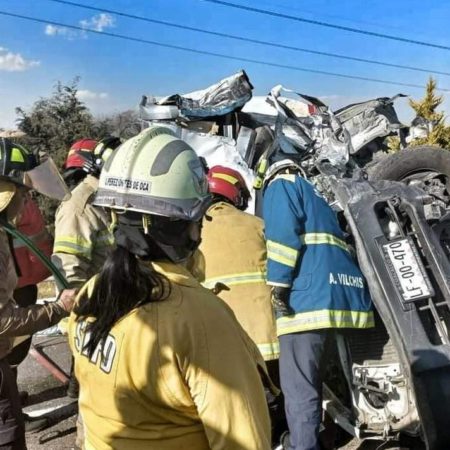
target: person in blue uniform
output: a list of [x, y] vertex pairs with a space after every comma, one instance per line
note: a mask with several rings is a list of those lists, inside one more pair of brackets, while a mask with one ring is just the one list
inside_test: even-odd
[[267, 265], [267, 283], [272, 286], [272, 298], [277, 318], [276, 322], [280, 345], [280, 376], [290, 434], [287, 446], [288, 450], [319, 450], [319, 428], [321, 421], [321, 385], [320, 364], [326, 341], [333, 329], [373, 327], [374, 322], [370, 299], [365, 279], [349, 251], [335, 213], [311, 183], [302, 177], [300, 169], [293, 160], [286, 159], [274, 163], [268, 169], [263, 188], [263, 213], [268, 260]]

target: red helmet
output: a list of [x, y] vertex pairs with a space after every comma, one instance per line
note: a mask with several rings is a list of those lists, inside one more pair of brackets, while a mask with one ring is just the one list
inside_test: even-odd
[[86, 161], [80, 153], [81, 152], [93, 152], [97, 145], [97, 141], [92, 139], [82, 139], [75, 142], [71, 147], [69, 151], [65, 162], [63, 166], [63, 170], [72, 169], [82, 169]]
[[224, 197], [229, 200], [238, 208], [242, 210], [246, 209], [248, 204], [248, 200], [250, 197], [250, 193], [242, 176], [237, 170], [218, 165], [210, 168], [207, 176], [209, 188], [209, 191], [213, 194]]

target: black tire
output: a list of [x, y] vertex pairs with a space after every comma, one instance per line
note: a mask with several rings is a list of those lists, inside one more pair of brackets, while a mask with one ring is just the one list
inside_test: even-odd
[[369, 178], [373, 180], [385, 180], [400, 181], [413, 174], [428, 171], [442, 173], [450, 180], [450, 150], [446, 150], [439, 147], [427, 146], [420, 146], [412, 148], [407, 148], [384, 158], [369, 171]]

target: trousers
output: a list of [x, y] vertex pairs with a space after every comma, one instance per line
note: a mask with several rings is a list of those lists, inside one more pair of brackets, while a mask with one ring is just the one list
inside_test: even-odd
[[295, 333], [279, 336], [280, 348], [280, 377], [281, 387], [284, 395], [286, 416], [289, 429], [289, 450], [320, 450], [319, 437], [319, 431], [322, 415], [322, 389], [321, 362], [330, 330], [321, 330]]
[[[272, 443], [275, 446], [279, 444], [282, 434], [288, 429], [285, 414], [283, 393], [275, 397], [268, 387], [265, 387], [265, 392], [271, 421]], [[265, 361], [268, 372], [270, 378], [275, 385], [280, 389], [279, 370], [279, 362], [277, 358], [276, 360]]]
[[0, 450], [26, 450], [24, 425], [16, 378], [6, 359], [0, 360]]

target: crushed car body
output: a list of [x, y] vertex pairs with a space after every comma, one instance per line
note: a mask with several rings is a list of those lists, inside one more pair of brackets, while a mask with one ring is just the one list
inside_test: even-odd
[[[184, 95], [174, 95], [157, 100], [146, 95], [140, 105], [140, 117], [144, 127], [152, 123], [162, 123], [187, 142], [211, 165], [224, 164], [241, 171], [249, 185], [258, 186], [258, 177], [263, 176], [264, 161], [276, 145], [282, 146], [284, 153], [300, 155], [299, 165], [305, 178], [313, 183], [336, 211], [348, 236], [347, 242], [354, 251], [368, 284], [376, 312], [376, 327], [369, 331], [344, 333], [338, 338], [336, 355], [330, 362], [331, 375], [325, 384], [323, 407], [342, 428], [357, 437], [376, 437], [388, 439], [401, 433], [422, 437], [429, 450], [447, 449], [450, 441], [450, 386], [450, 171], [443, 170], [443, 160], [450, 162], [444, 150], [427, 148], [424, 154], [435, 160], [435, 165], [413, 164], [417, 150], [404, 150], [392, 158], [386, 153], [383, 141], [387, 136], [399, 135], [403, 144], [408, 130], [398, 119], [394, 106], [395, 100], [403, 95], [375, 99], [345, 107], [333, 112], [320, 99], [275, 86], [265, 99], [252, 99], [252, 86], [245, 72], [241, 71], [204, 90]], [[412, 167], [397, 176], [392, 175], [394, 167]], [[253, 190], [254, 208], [258, 211], [258, 192]]]

